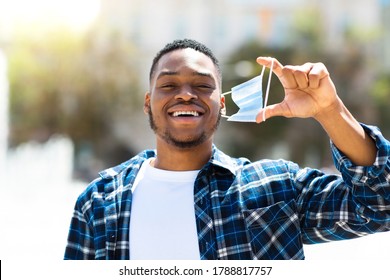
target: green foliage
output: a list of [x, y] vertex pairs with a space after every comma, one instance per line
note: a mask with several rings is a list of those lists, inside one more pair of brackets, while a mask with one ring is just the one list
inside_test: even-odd
[[372, 90], [372, 96], [373, 96], [376, 103], [379, 107], [388, 107], [390, 104], [390, 76], [388, 75], [382, 75], [384, 76], [378, 78], [374, 84]]
[[79, 37], [66, 31], [60, 32], [46, 34], [38, 40], [34, 38], [18, 38], [9, 51], [10, 108], [11, 118], [11, 143], [15, 145], [30, 139], [45, 140], [54, 133], [65, 133], [71, 136], [76, 142], [81, 139], [96, 140], [110, 130], [110, 124], [113, 120], [115, 114], [135, 109], [133, 105], [137, 101], [138, 81], [135, 68], [131, 59], [135, 55], [135, 50], [119, 36], [112, 36], [108, 38], [98, 38], [92, 33], [85, 37]]
[[379, 120], [379, 124], [383, 133], [386, 135], [390, 135], [390, 126], [389, 128], [390, 116], [390, 74], [385, 74], [383, 73], [374, 83], [371, 89], [371, 93], [373, 97], [377, 111], [380, 116]]

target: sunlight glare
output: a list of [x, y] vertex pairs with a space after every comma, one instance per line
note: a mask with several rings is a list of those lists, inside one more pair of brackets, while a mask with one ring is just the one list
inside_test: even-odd
[[4, 0], [0, 0], [0, 22], [8, 25], [23, 26], [27, 26], [31, 24], [39, 24], [43, 26], [48, 25], [65, 25], [78, 30], [83, 30], [89, 26], [96, 18], [100, 9], [100, 0], [14, 0], [10, 1]]

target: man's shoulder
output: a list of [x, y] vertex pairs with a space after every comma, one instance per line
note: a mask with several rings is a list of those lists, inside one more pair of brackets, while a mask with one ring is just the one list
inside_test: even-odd
[[213, 163], [220, 166], [230, 170], [233, 174], [238, 175], [246, 174], [251, 173], [258, 173], [271, 174], [290, 171], [295, 172], [300, 168], [296, 163], [282, 159], [264, 159], [256, 160], [252, 161], [247, 158], [243, 157], [234, 157], [230, 156], [215, 148], [214, 151], [214, 156]]
[[119, 176], [125, 172], [130, 169], [137, 168], [139, 169], [140, 165], [144, 162], [143, 161], [149, 158], [157, 156], [155, 150], [144, 150], [138, 154], [128, 160], [113, 167], [108, 168], [100, 172], [99, 173], [100, 178], [97, 179], [109, 180]]
[[99, 172], [99, 177], [89, 183], [85, 190], [79, 195], [78, 201], [83, 204], [92, 199], [103, 199], [107, 196], [114, 192], [121, 185], [126, 185], [130, 181], [135, 178], [137, 172], [144, 161], [149, 158], [155, 156], [155, 150], [145, 150], [126, 161], [115, 166], [106, 169]]

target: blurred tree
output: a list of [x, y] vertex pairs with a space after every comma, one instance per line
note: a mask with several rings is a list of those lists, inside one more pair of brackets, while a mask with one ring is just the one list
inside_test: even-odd
[[34, 36], [18, 38], [9, 50], [10, 108], [10, 142], [12, 146], [29, 140], [46, 141], [51, 135], [59, 133], [68, 135], [75, 142], [76, 157], [90, 153], [91, 160], [89, 166], [82, 160], [76, 161], [76, 168], [82, 171], [89, 181], [88, 172], [91, 164], [100, 163], [97, 169], [128, 159], [132, 152], [126, 144], [122, 143], [116, 137], [113, 125], [117, 117], [130, 118], [133, 113], [140, 110], [139, 106], [135, 106], [140, 98], [137, 68], [133, 63], [132, 57], [136, 57], [137, 53], [130, 43], [118, 34], [111, 34], [106, 37], [98, 36], [92, 31], [86, 36], [79, 36], [65, 30], [58, 30], [40, 37]]
[[379, 125], [382, 131], [385, 136], [390, 136], [390, 109], [389, 111], [390, 105], [390, 74], [386, 73], [382, 73], [376, 80], [371, 90], [372, 95], [374, 99], [379, 116]]

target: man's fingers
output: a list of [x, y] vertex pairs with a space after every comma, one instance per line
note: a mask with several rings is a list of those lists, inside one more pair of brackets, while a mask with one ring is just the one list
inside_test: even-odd
[[315, 89], [319, 87], [320, 83], [321, 80], [326, 77], [329, 76], [329, 73], [327, 69], [323, 63], [314, 63], [308, 75], [309, 79], [309, 86], [310, 88]]
[[[298, 89], [304, 89], [308, 88], [315, 89], [319, 87], [321, 79], [325, 77], [330, 76], [324, 64], [320, 63], [306, 63], [299, 66], [284, 66], [283, 70], [284, 76], [288, 77], [292, 80], [294, 78]], [[288, 84], [292, 85], [295, 83], [291, 80]], [[293, 88], [292, 86], [287, 88]]]
[[310, 88], [314, 89], [319, 87], [321, 79], [329, 75], [329, 74], [324, 64], [320, 63], [306, 63], [302, 65], [296, 66], [287, 65], [283, 66], [277, 59], [270, 57], [258, 57], [256, 61], [261, 65], [263, 65], [269, 68], [271, 67], [272, 59], [274, 63], [273, 71], [280, 81], [285, 89], [296, 89], [298, 88], [303, 89]]
[[272, 61], [274, 62], [273, 71], [280, 81], [285, 89], [294, 89], [302, 86], [307, 87], [308, 85], [308, 80], [304, 73], [296, 66], [283, 66], [277, 59], [270, 57], [258, 57], [256, 61], [261, 65], [263, 65], [269, 68], [271, 67]]
[[283, 66], [277, 59], [270, 57], [258, 57], [256, 60], [257, 63], [261, 65], [265, 66], [268, 68], [270, 68], [273, 60], [273, 68], [272, 70], [274, 74], [280, 78], [281, 75], [282, 77], [282, 72]]

